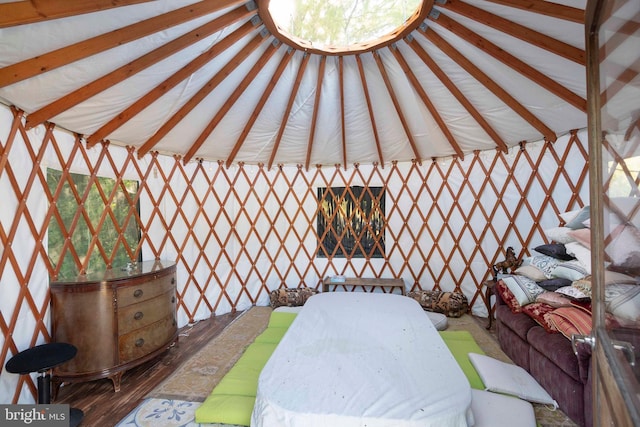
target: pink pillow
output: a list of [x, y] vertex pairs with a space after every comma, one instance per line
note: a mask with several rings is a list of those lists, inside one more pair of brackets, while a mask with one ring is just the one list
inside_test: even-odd
[[588, 335], [591, 333], [592, 319], [590, 313], [582, 309], [575, 307], [560, 307], [545, 315], [545, 320], [566, 337], [570, 340], [573, 334], [584, 335]]
[[568, 235], [574, 238], [577, 242], [581, 243], [585, 247], [590, 249], [590, 243], [591, 231], [587, 227], [582, 229], [572, 230], [568, 232]]
[[572, 306], [571, 300], [559, 293], [555, 292], [546, 292], [541, 294], [536, 297], [536, 302], [544, 303], [555, 308], [564, 307], [568, 307]]

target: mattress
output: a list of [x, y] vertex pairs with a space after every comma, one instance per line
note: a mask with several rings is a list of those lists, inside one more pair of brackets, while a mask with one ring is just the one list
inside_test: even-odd
[[416, 301], [404, 296], [385, 293], [331, 292], [314, 295], [306, 303], [261, 372], [251, 424], [256, 427], [327, 427], [394, 427], [465, 426], [472, 425], [471, 406], [471, 388], [466, 377], [429, 319]]

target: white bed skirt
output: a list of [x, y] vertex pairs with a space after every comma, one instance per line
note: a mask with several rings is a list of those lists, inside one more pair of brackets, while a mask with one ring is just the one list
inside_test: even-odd
[[382, 293], [348, 292], [332, 292], [315, 295], [309, 299], [265, 366], [260, 376], [251, 425], [257, 427], [435, 427], [472, 425], [470, 385], [459, 366], [429, 319], [416, 301], [404, 296]]

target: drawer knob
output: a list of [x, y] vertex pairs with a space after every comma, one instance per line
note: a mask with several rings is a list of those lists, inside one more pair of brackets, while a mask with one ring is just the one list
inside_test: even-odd
[[172, 285], [175, 284], [175, 277], [172, 277], [171, 282]]
[[142, 347], [144, 344], [144, 339], [142, 338], [138, 338], [140, 339], [136, 340], [135, 345], [137, 347]]
[[143, 312], [139, 312], [141, 311], [134, 313], [134, 318], [135, 320], [139, 320], [143, 318], [144, 315]]
[[175, 303], [176, 300], [174, 295], [171, 300], [171, 303]]
[[138, 298], [142, 296], [143, 294], [143, 290], [141, 289], [137, 289], [133, 294], [134, 297]]

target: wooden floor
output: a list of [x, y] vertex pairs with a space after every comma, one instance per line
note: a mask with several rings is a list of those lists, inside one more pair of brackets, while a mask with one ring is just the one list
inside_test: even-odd
[[235, 318], [242, 312], [223, 314], [210, 319], [200, 321], [191, 327], [187, 326], [181, 329], [178, 346], [171, 348], [161, 356], [155, 359], [126, 372], [122, 377], [121, 388], [119, 392], [114, 392], [112, 382], [107, 379], [84, 383], [67, 384], [61, 388], [54, 403], [69, 404], [73, 407], [81, 409], [84, 413], [84, 417], [81, 426], [86, 427], [112, 427], [128, 414], [142, 401], [144, 397], [192, 355], [219, 333]]

